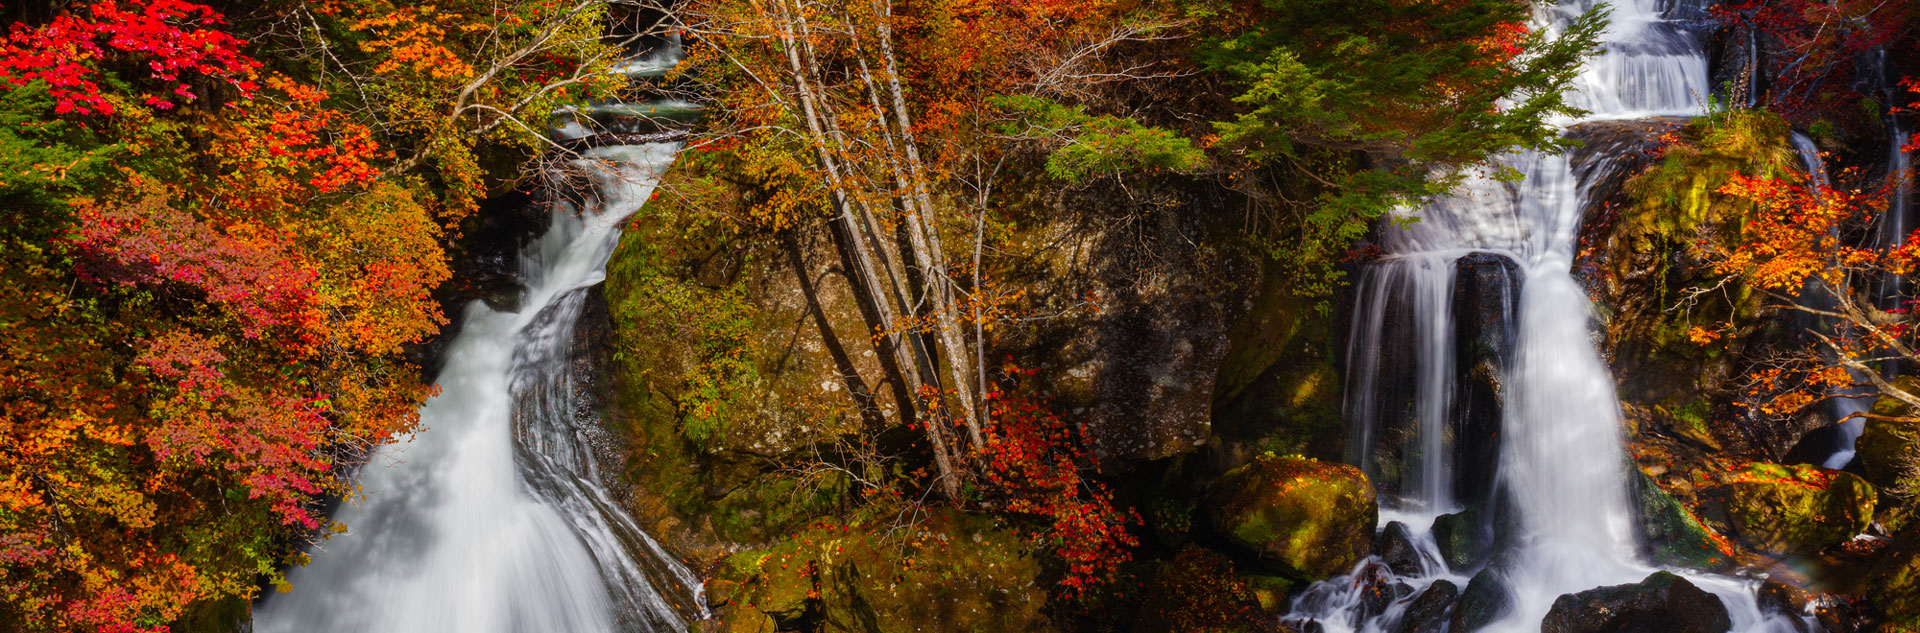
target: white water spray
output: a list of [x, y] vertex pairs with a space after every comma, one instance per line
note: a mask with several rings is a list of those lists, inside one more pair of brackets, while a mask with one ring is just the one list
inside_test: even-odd
[[592, 205], [554, 210], [549, 231], [524, 250], [520, 267], [528, 292], [519, 312], [499, 312], [477, 302], [467, 308], [462, 329], [450, 346], [438, 393], [421, 411], [422, 429], [405, 442], [381, 447], [360, 475], [361, 500], [344, 505], [335, 516], [351, 530], [313, 548], [311, 565], [290, 572], [291, 593], [267, 597], [255, 610], [255, 630], [264, 633], [394, 632], [417, 633], [598, 633], [684, 630], [683, 616], [699, 613], [698, 580], [633, 523], [598, 483], [592, 456], [581, 437], [595, 421], [575, 414], [572, 332], [589, 288], [604, 279], [604, 266], [618, 241], [620, 221], [643, 205], [677, 148], [673, 143], [599, 148], [574, 165], [598, 179]]
[[[1603, 586], [1638, 582], [1654, 570], [1637, 559], [1620, 412], [1612, 376], [1594, 348], [1590, 302], [1570, 273], [1580, 217], [1590, 183], [1580, 182], [1566, 156], [1523, 152], [1502, 161], [1526, 177], [1517, 185], [1483, 178], [1466, 184], [1458, 195], [1418, 210], [1419, 222], [1404, 230], [1388, 226], [1383, 241], [1391, 254], [1378, 266], [1393, 269], [1436, 260], [1450, 273], [1413, 276], [1416, 296], [1439, 291], [1418, 282], [1451, 284], [1453, 260], [1472, 251], [1496, 252], [1513, 260], [1525, 271], [1518, 309], [1517, 346], [1505, 379], [1500, 481], [1518, 517], [1510, 561], [1503, 569], [1514, 607], [1482, 631], [1536, 632], [1557, 596]], [[1603, 41], [1606, 52], [1589, 61], [1569, 102], [1592, 112], [1587, 121], [1696, 114], [1708, 94], [1705, 58], [1695, 37], [1664, 22], [1658, 0], [1618, 2]], [[1392, 631], [1411, 592], [1380, 614], [1366, 613], [1360, 590], [1381, 568], [1371, 561], [1362, 563], [1351, 577], [1317, 584], [1295, 600], [1289, 621], [1315, 621], [1331, 633]], [[1754, 598], [1754, 582], [1691, 574], [1691, 581], [1723, 600], [1737, 632], [1792, 631], [1790, 617], [1763, 615]], [[1448, 499], [1424, 490], [1404, 521], [1417, 532], [1426, 530]], [[1557, 29], [1596, 4], [1590, 0], [1570, 0], [1546, 12], [1547, 27]], [[1421, 587], [1439, 579], [1465, 584], [1442, 565], [1426, 564], [1414, 577], [1396, 579]], [[1373, 398], [1372, 376], [1349, 377], [1352, 397]], [[1378, 317], [1371, 323], [1355, 322], [1355, 340], [1381, 336]], [[1379, 358], [1355, 357], [1352, 371], [1379, 371]], [[1380, 289], [1362, 289], [1361, 301], [1380, 301]], [[1431, 534], [1415, 534], [1416, 549], [1431, 547]], [[1364, 304], [1355, 311], [1358, 320], [1381, 308]], [[1422, 412], [1448, 405], [1438, 400], [1413, 407]], [[1371, 411], [1370, 405], [1354, 404], [1349, 411]], [[1416, 319], [1436, 319], [1437, 315], [1413, 314]], [[1357, 441], [1374, 441], [1363, 431]]]

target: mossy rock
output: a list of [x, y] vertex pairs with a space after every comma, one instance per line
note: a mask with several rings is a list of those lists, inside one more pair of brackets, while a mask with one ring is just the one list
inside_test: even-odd
[[819, 630], [828, 633], [995, 633], [1003, 631], [1052, 631], [1045, 613], [1051, 583], [1042, 582], [1040, 565], [1029, 553], [1030, 545], [991, 519], [945, 512], [914, 528], [898, 530], [878, 529], [844, 532], [837, 536], [826, 529], [816, 548], [820, 555], [822, 612]]
[[1302, 579], [1317, 580], [1344, 573], [1369, 553], [1378, 515], [1376, 491], [1363, 473], [1354, 467], [1292, 456], [1282, 457], [1269, 453], [1227, 473], [1210, 486], [1207, 505], [1214, 527], [1229, 540], [1256, 553], [1264, 563]]
[[725, 560], [711, 582], [741, 584], [732, 593], [725, 619], [726, 626], [761, 626], [749, 613], [766, 615], [778, 629], [844, 633], [973, 633], [1052, 630], [1045, 616], [1049, 586], [1041, 580], [1041, 566], [1029, 553], [1031, 546], [993, 519], [946, 512], [911, 527], [880, 525], [817, 527], [800, 532], [775, 547], [737, 554]]
[[1920, 629], [1920, 528], [1909, 528], [1899, 535], [1894, 546], [1881, 554], [1879, 560], [1868, 573], [1865, 585], [1868, 599], [1887, 616], [1888, 624], [1896, 624], [1906, 628], [1893, 630], [1907, 630]]
[[778, 629], [777, 625], [771, 617], [755, 609], [744, 606], [737, 606], [726, 611], [719, 619], [720, 623], [716, 633], [775, 633]]
[[1677, 499], [1658, 486], [1651, 478], [1634, 467], [1632, 474], [1634, 481], [1633, 490], [1643, 555], [1655, 563], [1709, 571], [1725, 569], [1732, 563], [1731, 552]]
[[[1863, 432], [1856, 442], [1857, 457], [1869, 482], [1895, 496], [1907, 497], [1920, 490], [1920, 420], [1911, 421], [1874, 418], [1866, 421]], [[1874, 408], [1878, 410], [1883, 407], [1877, 403]]]
[[1165, 563], [1147, 586], [1145, 596], [1151, 597], [1141, 608], [1133, 633], [1221, 633], [1256, 630], [1269, 619], [1259, 586], [1237, 571], [1231, 558], [1217, 552], [1189, 544], [1172, 560]]
[[1436, 517], [1431, 532], [1442, 559], [1449, 569], [1457, 573], [1465, 573], [1479, 568], [1490, 556], [1494, 547], [1494, 531], [1489, 523], [1482, 519], [1484, 512], [1478, 508], [1471, 506], [1462, 511]]
[[815, 605], [814, 597], [817, 593], [818, 568], [815, 551], [797, 541], [791, 541], [769, 549], [745, 552], [733, 555], [725, 561], [716, 582], [743, 583], [732, 591], [731, 601], [737, 610], [745, 609], [763, 613], [784, 628], [793, 628], [806, 620]]
[[1728, 483], [1728, 512], [1735, 529], [1744, 541], [1759, 549], [1779, 554], [1811, 554], [1841, 543], [1864, 531], [1870, 524], [1877, 497], [1871, 485], [1856, 475], [1810, 466], [1755, 463], [1733, 474]]

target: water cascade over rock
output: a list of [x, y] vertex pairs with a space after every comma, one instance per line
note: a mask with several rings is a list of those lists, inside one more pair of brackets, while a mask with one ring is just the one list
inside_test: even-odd
[[[682, 631], [701, 611], [700, 582], [633, 521], [602, 485], [591, 442], [599, 426], [576, 354], [574, 327], [586, 306], [589, 289], [602, 281], [623, 220], [645, 204], [679, 147], [670, 141], [627, 145], [628, 126], [601, 125], [614, 136], [596, 143], [565, 168], [573, 181], [589, 185], [553, 206], [548, 229], [522, 249], [518, 269], [525, 292], [516, 311], [499, 310], [477, 300], [467, 307], [438, 379], [441, 390], [421, 411], [421, 429], [409, 439], [379, 448], [359, 476], [360, 495], [334, 514], [349, 529], [312, 547], [310, 565], [290, 571], [291, 593], [267, 596], [255, 609], [254, 630], [263, 633], [393, 632], [418, 633], [589, 633]], [[591, 115], [685, 111], [685, 103], [595, 104]], [[633, 74], [657, 73], [671, 64], [649, 57], [622, 67]], [[590, 138], [578, 122], [560, 129], [561, 141]], [[668, 46], [665, 57], [676, 57], [678, 46]]]
[[[1566, 155], [1521, 152], [1502, 161], [1525, 179], [1474, 178], [1455, 196], [1409, 212], [1420, 220], [1411, 226], [1383, 223], [1381, 241], [1388, 254], [1362, 275], [1349, 347], [1348, 408], [1356, 449], [1351, 457], [1380, 483], [1383, 519], [1406, 523], [1416, 550], [1429, 551], [1413, 573], [1391, 570], [1377, 558], [1360, 563], [1350, 576], [1316, 584], [1296, 597], [1288, 621], [1332, 632], [1424, 630], [1422, 598], [1466, 586], [1453, 610], [1466, 619], [1452, 630], [1540, 631], [1550, 611], [1561, 614], [1555, 630], [1640, 630], [1601, 621], [1584, 629], [1574, 607], [1601, 586], [1654, 615], [1671, 600], [1627, 588], [1645, 580], [1712, 604], [1690, 630], [1793, 631], [1795, 617], [1763, 613], [1755, 599], [1757, 583], [1707, 575], [1672, 576], [1640, 561], [1621, 415], [1613, 378], [1593, 345], [1592, 306], [1571, 272], [1581, 214], [1621, 162], [1603, 158], [1585, 162], [1578, 173]], [[1614, 4], [1604, 52], [1589, 62], [1570, 101], [1591, 112], [1586, 122], [1699, 114], [1708, 88], [1706, 61], [1696, 36], [1663, 19], [1659, 0], [1631, 0]], [[1541, 25], [1554, 29], [1597, 3], [1572, 0], [1542, 12]], [[1384, 606], [1375, 596], [1401, 582], [1412, 587]], [[1483, 480], [1498, 480], [1491, 495]]]

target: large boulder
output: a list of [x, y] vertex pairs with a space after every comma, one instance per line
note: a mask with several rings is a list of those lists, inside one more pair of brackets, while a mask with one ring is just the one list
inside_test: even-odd
[[1889, 621], [1913, 629], [1920, 630], [1920, 527], [1914, 527], [1901, 533], [1892, 547], [1880, 554], [1879, 560], [1868, 572], [1865, 585], [1868, 599], [1886, 615]]
[[783, 630], [804, 630], [828, 633], [958, 633], [982, 631], [1052, 631], [1046, 615], [1050, 585], [1041, 579], [1040, 563], [1031, 556], [1029, 543], [989, 519], [953, 513], [939, 513], [914, 527], [896, 531], [885, 525], [804, 530], [771, 549], [740, 553], [728, 559], [716, 578], [727, 589], [721, 630], [731, 633]]
[[1731, 553], [1680, 501], [1664, 490], [1651, 478], [1635, 467], [1631, 472], [1632, 492], [1639, 535], [1640, 552], [1647, 560], [1663, 565], [1672, 565], [1701, 570], [1719, 570], [1728, 567], [1732, 561]]
[[1302, 579], [1316, 580], [1344, 573], [1368, 555], [1378, 514], [1376, 491], [1363, 473], [1354, 467], [1292, 456], [1282, 457], [1267, 453], [1255, 458], [1251, 463], [1226, 473], [1211, 485], [1206, 503], [1215, 528], [1233, 542], [1256, 553], [1262, 562]]
[[1524, 274], [1514, 260], [1499, 254], [1476, 252], [1457, 259], [1451, 308], [1453, 324], [1455, 389], [1448, 439], [1453, 467], [1452, 497], [1471, 507], [1489, 507], [1497, 485], [1504, 386], [1502, 381], [1510, 364], [1517, 329], [1515, 318]]
[[1558, 597], [1541, 624], [1541, 633], [1725, 633], [1733, 626], [1727, 610], [1721, 599], [1704, 591], [1685, 579], [1669, 572], [1662, 571], [1652, 574], [1639, 583], [1598, 588]]
[[[1895, 398], [1883, 396], [1873, 405], [1873, 412], [1882, 417], [1868, 418], [1861, 436], [1856, 440], [1857, 458], [1868, 480], [1884, 492], [1904, 497], [1920, 491], [1920, 420], [1890, 418], [1913, 416], [1911, 408]], [[1916, 386], [1906, 380], [1901, 380], [1902, 385], [1911, 388]]]
[[1871, 522], [1876, 499], [1872, 486], [1856, 475], [1812, 466], [1755, 463], [1733, 474], [1727, 486], [1728, 514], [1741, 539], [1759, 549], [1780, 554], [1811, 554], [1848, 540], [1865, 530]]
[[1254, 579], [1240, 573], [1231, 559], [1222, 554], [1189, 544], [1174, 559], [1163, 564], [1146, 587], [1146, 595], [1152, 598], [1142, 604], [1133, 629], [1133, 633], [1192, 633], [1260, 630], [1260, 624], [1271, 619], [1263, 605], [1260, 588]]

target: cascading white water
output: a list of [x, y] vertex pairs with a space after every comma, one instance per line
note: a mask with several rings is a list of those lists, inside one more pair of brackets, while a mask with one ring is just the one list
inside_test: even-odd
[[684, 630], [683, 618], [699, 611], [699, 581], [632, 522], [598, 483], [593, 457], [580, 438], [594, 423], [576, 412], [572, 331], [589, 287], [599, 283], [619, 235], [619, 223], [646, 201], [678, 145], [662, 144], [597, 148], [573, 165], [598, 180], [584, 209], [557, 204], [548, 231], [523, 251], [521, 266], [527, 294], [519, 312], [500, 312], [476, 301], [468, 307], [439, 379], [441, 390], [421, 411], [421, 428], [408, 441], [381, 447], [359, 477], [361, 500], [344, 505], [335, 516], [350, 529], [312, 549], [310, 565], [290, 572], [291, 593], [266, 597], [255, 609], [254, 629], [262, 633], [391, 632], [422, 633], [666, 632]]
[[[1536, 632], [1557, 596], [1601, 586], [1638, 582], [1654, 569], [1637, 560], [1620, 410], [1612, 376], [1594, 348], [1590, 302], [1570, 273], [1580, 217], [1589, 183], [1581, 182], [1566, 156], [1523, 151], [1501, 161], [1526, 176], [1519, 184], [1476, 178], [1456, 195], [1413, 212], [1420, 221], [1403, 230], [1387, 223], [1382, 241], [1390, 253], [1378, 266], [1392, 271], [1419, 262], [1451, 271], [1454, 259], [1473, 251], [1494, 252], [1514, 260], [1525, 272], [1520, 294], [1516, 348], [1505, 378], [1500, 481], [1518, 521], [1504, 573], [1513, 608], [1482, 631]], [[1569, 102], [1591, 112], [1586, 121], [1697, 114], [1708, 94], [1705, 58], [1695, 37], [1664, 22], [1658, 0], [1616, 2], [1602, 52], [1585, 66]], [[1317, 584], [1295, 599], [1289, 621], [1314, 621], [1330, 633], [1393, 630], [1411, 591], [1381, 613], [1369, 613], [1360, 589], [1383, 572], [1375, 561], [1360, 564], [1352, 576]], [[1724, 601], [1737, 632], [1794, 631], [1790, 617], [1763, 614], [1756, 603], [1752, 582], [1691, 574], [1689, 578]], [[1363, 287], [1356, 313], [1355, 338], [1380, 336], [1377, 300], [1382, 289]], [[1569, 0], [1545, 12], [1540, 26], [1556, 30], [1597, 3], [1592, 0]], [[1417, 532], [1430, 527], [1434, 515], [1419, 509], [1444, 508], [1445, 497], [1427, 495], [1400, 518]], [[1415, 576], [1396, 580], [1421, 587], [1443, 578], [1460, 585], [1461, 578], [1429, 560]], [[1450, 274], [1412, 275], [1414, 297], [1443, 291], [1419, 283], [1453, 285]], [[1349, 374], [1350, 398], [1373, 398], [1372, 376]], [[1380, 360], [1361, 354], [1349, 371], [1380, 371]], [[1423, 412], [1449, 406], [1437, 400], [1412, 407]], [[1431, 544], [1430, 534], [1414, 535], [1416, 549]], [[1378, 415], [1366, 404], [1355, 404], [1348, 409]], [[1452, 397], [1422, 390], [1418, 398]], [[1412, 318], [1437, 319], [1438, 315], [1416, 314]], [[1363, 430], [1356, 441], [1373, 441]], [[1368, 271], [1368, 284], [1381, 273]]]
[[[1834, 452], [1822, 461], [1822, 467], [1836, 469], [1844, 468], [1856, 455], [1854, 443], [1863, 432], [1865, 421], [1862, 417], [1849, 419], [1853, 414], [1866, 411], [1871, 405], [1871, 398], [1837, 397], [1827, 402], [1827, 408], [1834, 420], [1842, 420], [1833, 431]], [[1831, 184], [1824, 159], [1813, 139], [1799, 132], [1792, 132], [1790, 142], [1808, 175], [1807, 187], [1817, 196]], [[1822, 281], [1811, 279], [1800, 296], [1820, 309], [1834, 309], [1833, 298], [1821, 285]], [[1834, 325], [1831, 319], [1802, 315], [1800, 327], [1830, 332]]]
[[[1349, 398], [1348, 416], [1355, 431], [1355, 446], [1372, 446], [1373, 434], [1395, 417], [1410, 413], [1415, 421], [1412, 431], [1417, 442], [1397, 457], [1402, 463], [1388, 473], [1363, 456], [1356, 457], [1369, 471], [1369, 477], [1398, 493], [1402, 500], [1434, 515], [1455, 510], [1450, 489], [1449, 454], [1445, 430], [1451, 412], [1454, 375], [1452, 328], [1450, 311], [1455, 269], [1451, 255], [1424, 255], [1391, 260], [1370, 268], [1363, 276], [1359, 291], [1368, 297], [1366, 315], [1356, 315], [1349, 350], [1348, 384], [1369, 397]], [[1403, 392], [1404, 386], [1380, 380], [1386, 339], [1388, 311], [1398, 308], [1407, 310], [1404, 322], [1412, 325], [1413, 354], [1416, 360], [1411, 412], [1393, 409], [1400, 401], [1389, 393]], [[1399, 306], [1394, 300], [1408, 296], [1410, 306]]]

